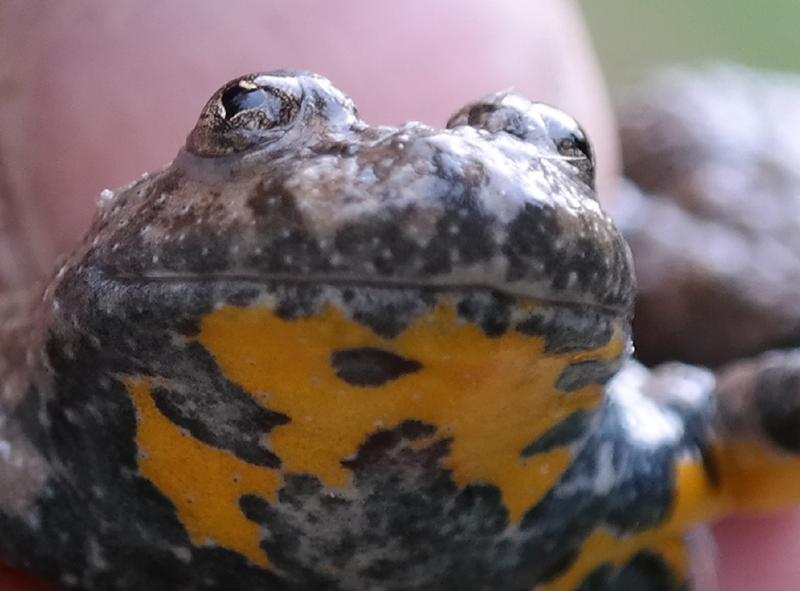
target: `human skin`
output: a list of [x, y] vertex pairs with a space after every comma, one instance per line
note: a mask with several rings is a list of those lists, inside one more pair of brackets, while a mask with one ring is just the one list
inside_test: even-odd
[[[555, 0], [505, 0], [491, 4], [475, 0], [408, 1], [401, 4], [353, 0], [338, 2], [311, 0], [278, 3], [255, 0], [229, 0], [223, 9], [213, 0], [134, 1], [70, 0], [7, 0], [0, 9], [0, 126], [0, 291], [23, 288], [46, 276], [59, 253], [72, 247], [88, 226], [100, 190], [121, 185], [168, 162], [177, 151], [205, 101], [221, 83], [244, 72], [289, 67], [319, 71], [352, 96], [367, 122], [394, 124], [413, 118], [440, 127], [457, 107], [481, 95], [507, 88], [559, 107], [575, 116], [587, 129], [597, 153], [600, 198], [608, 201], [613, 194], [618, 167], [616, 136], [606, 93], [580, 14], [572, 3]], [[793, 548], [800, 537], [800, 513], [777, 517], [730, 520], [717, 528], [719, 591], [796, 591], [800, 570]], [[45, 589], [19, 574], [0, 570], [0, 591]]]

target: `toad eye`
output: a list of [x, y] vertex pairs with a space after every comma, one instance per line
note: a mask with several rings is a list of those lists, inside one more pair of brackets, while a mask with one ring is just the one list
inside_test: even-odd
[[448, 123], [448, 128], [466, 125], [494, 133], [503, 132], [510, 134], [526, 142], [555, 151], [577, 169], [581, 179], [590, 186], [594, 186], [594, 160], [592, 148], [586, 134], [578, 123], [567, 114], [546, 104], [533, 102], [514, 94], [501, 93], [490, 96], [468, 105], [455, 114]]
[[302, 99], [302, 91], [296, 79], [288, 76], [254, 75], [232, 81], [219, 90], [207, 103], [195, 127], [187, 139], [187, 149], [198, 155], [208, 157], [229, 155], [277, 140], [294, 120], [299, 112]]
[[552, 140], [558, 152], [562, 155], [572, 160], [574, 165], [593, 183], [594, 174], [594, 157], [592, 148], [586, 134], [582, 128], [572, 117], [557, 109], [544, 104], [539, 104], [538, 107], [548, 135]]
[[296, 113], [298, 105], [296, 97], [290, 95], [281, 89], [270, 87], [263, 87], [247, 81], [243, 81], [225, 91], [220, 99], [224, 112], [224, 118], [238, 128], [251, 129], [268, 129], [290, 122]]

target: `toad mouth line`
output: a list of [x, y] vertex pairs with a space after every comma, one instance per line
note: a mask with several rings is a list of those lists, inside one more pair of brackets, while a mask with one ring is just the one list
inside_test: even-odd
[[147, 272], [140, 275], [135, 275], [126, 273], [109, 275], [109, 279], [128, 284], [145, 283], [157, 283], [244, 282], [264, 284], [275, 283], [318, 286], [322, 285], [385, 288], [394, 288], [425, 289], [439, 292], [453, 290], [491, 290], [514, 297], [523, 298], [527, 301], [544, 305], [583, 306], [615, 313], [625, 312], [626, 308], [602, 304], [588, 300], [566, 297], [551, 298], [504, 286], [478, 282], [450, 282], [432, 277], [424, 280], [382, 278], [378, 279], [366, 279], [352, 275], [309, 274], [300, 276], [288, 273], [274, 273], [218, 272], [210, 274], [202, 273]]

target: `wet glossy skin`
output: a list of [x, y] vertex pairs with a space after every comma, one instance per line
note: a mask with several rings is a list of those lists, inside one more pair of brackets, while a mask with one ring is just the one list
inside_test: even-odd
[[696, 368], [673, 368], [654, 376], [632, 364], [605, 388], [628, 354], [633, 281], [628, 249], [593, 197], [591, 152], [579, 127], [562, 113], [512, 95], [492, 96], [459, 110], [443, 132], [413, 123], [399, 129], [370, 127], [358, 119], [351, 102], [323, 78], [304, 73], [279, 72], [242, 78], [225, 86], [209, 102], [173, 165], [103, 198], [93, 230], [29, 314], [8, 310], [3, 339], [0, 476], [0, 553], [0, 559], [32, 569], [65, 585], [96, 589], [441, 589], [544, 590], [679, 589], [687, 578], [682, 536], [687, 526], [730, 507], [720, 483], [730, 471], [712, 439], [713, 376]]

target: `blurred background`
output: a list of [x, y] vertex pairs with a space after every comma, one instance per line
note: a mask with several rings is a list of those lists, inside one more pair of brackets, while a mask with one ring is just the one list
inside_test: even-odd
[[749, 0], [674, 0], [670, 2], [643, 2], [639, 0], [580, 0], [598, 50], [602, 66], [613, 90], [634, 83], [646, 71], [660, 64], [691, 63], [711, 59], [722, 59], [764, 68], [794, 70], [800, 69], [800, 37], [797, 33], [800, 16], [800, 3], [795, 0], [776, 0], [760, 3]]

